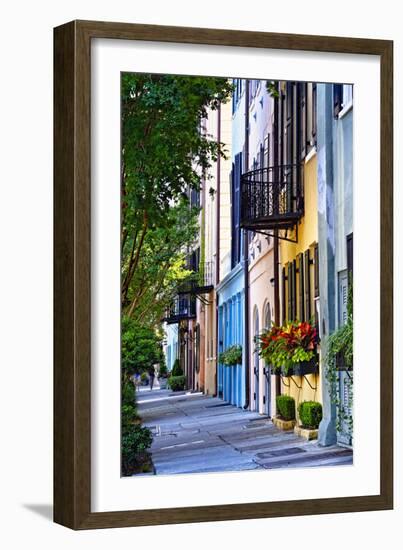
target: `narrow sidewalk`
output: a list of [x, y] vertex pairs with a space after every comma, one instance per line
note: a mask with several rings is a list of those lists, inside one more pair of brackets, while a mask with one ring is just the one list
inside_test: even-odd
[[309, 442], [291, 432], [284, 432], [276, 428], [269, 419], [254, 412], [242, 410], [220, 399], [207, 396], [200, 393], [174, 393], [168, 390], [141, 388], [138, 394], [138, 409], [144, 424], [152, 430], [154, 436], [151, 451], [156, 474], [173, 474], [251, 470], [262, 469], [350, 465], [354, 462], [352, 450], [337, 446], [321, 447], [314, 441]]

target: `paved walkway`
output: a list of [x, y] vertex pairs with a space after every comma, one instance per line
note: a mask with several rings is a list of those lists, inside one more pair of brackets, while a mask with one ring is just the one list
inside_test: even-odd
[[174, 393], [169, 390], [141, 388], [138, 395], [138, 409], [145, 425], [151, 429], [154, 435], [151, 451], [156, 474], [166, 474], [232, 471], [261, 469], [348, 465], [352, 464], [352, 451], [338, 446], [326, 447], [319, 447], [315, 441], [309, 442], [297, 436], [292, 432], [284, 432], [276, 428], [268, 418], [253, 412], [243, 410], [216, 398], [205, 396], [199, 393]]

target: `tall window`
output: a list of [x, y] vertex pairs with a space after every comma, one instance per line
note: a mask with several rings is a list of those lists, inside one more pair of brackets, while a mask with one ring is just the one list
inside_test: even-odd
[[241, 240], [240, 217], [240, 184], [242, 168], [242, 153], [240, 153], [235, 156], [235, 161], [232, 167], [231, 204], [231, 231], [232, 235], [231, 244], [231, 268], [235, 267], [235, 265], [239, 263], [240, 259]]
[[345, 84], [333, 84], [333, 98], [334, 112], [334, 116], [337, 117], [342, 110], [342, 109], [353, 103], [353, 85]]
[[293, 123], [294, 91], [294, 82], [286, 82], [286, 106], [285, 127], [284, 131], [285, 141], [285, 164], [289, 165], [293, 163]]
[[263, 168], [267, 168], [269, 165], [270, 145], [270, 134], [268, 134], [265, 139], [264, 142], [263, 161]]
[[268, 302], [265, 307], [264, 320], [265, 327], [266, 329], [270, 329], [271, 327], [271, 310], [270, 303]]
[[233, 94], [232, 103], [232, 113], [234, 114], [238, 106], [238, 104], [242, 95], [243, 91], [243, 80], [241, 79], [233, 79], [234, 90]]
[[307, 136], [307, 87], [306, 83], [299, 83], [298, 88], [298, 146], [299, 158], [302, 159], [306, 156]]
[[259, 356], [258, 349], [256, 345], [259, 334], [259, 316], [258, 312], [257, 307], [255, 307], [254, 316], [254, 347], [253, 345], [254, 353], [254, 366], [257, 370], [259, 367]]

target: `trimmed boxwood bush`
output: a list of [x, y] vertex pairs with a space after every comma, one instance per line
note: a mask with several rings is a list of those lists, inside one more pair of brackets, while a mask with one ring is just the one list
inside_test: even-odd
[[285, 395], [281, 395], [276, 397], [276, 401], [277, 411], [281, 418], [285, 420], [295, 420], [295, 400], [291, 396]]
[[169, 381], [168, 384], [172, 391], [180, 391], [185, 389], [186, 379], [187, 378], [183, 375], [179, 375], [181, 376], [173, 376], [169, 377]]
[[311, 401], [304, 401], [299, 404], [298, 408], [298, 412], [301, 424], [303, 428], [314, 429], [318, 429], [320, 423], [322, 419], [322, 406], [319, 402]]
[[180, 365], [179, 359], [176, 359], [173, 366], [171, 374], [173, 378], [174, 377], [183, 376], [183, 371]]

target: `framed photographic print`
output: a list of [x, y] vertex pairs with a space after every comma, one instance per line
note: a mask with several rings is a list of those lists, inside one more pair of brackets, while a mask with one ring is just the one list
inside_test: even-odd
[[392, 211], [393, 189], [393, 45], [391, 41], [83, 21], [74, 21], [55, 28], [54, 285], [54, 520], [68, 528], [83, 529], [391, 509], [393, 505], [393, 228]]

